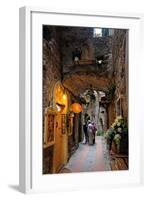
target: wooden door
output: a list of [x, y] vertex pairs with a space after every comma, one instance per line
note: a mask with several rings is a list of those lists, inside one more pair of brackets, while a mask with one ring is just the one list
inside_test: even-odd
[[63, 152], [62, 147], [62, 134], [61, 130], [62, 132], [61, 127], [61, 114], [57, 114], [56, 116], [55, 125], [55, 171], [58, 172], [60, 168], [61, 168], [63, 163], [62, 162], [62, 156]]

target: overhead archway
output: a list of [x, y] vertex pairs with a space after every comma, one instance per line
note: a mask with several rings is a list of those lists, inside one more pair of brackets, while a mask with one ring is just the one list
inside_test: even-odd
[[76, 96], [78, 96], [82, 93], [92, 85], [93, 88], [98, 91], [106, 91], [108, 86], [112, 80], [112, 77], [110, 78], [106, 76], [102, 76], [95, 72], [75, 72], [77, 73], [67, 74], [68, 75], [64, 76], [63, 83], [64, 87], [68, 89], [70, 91]]

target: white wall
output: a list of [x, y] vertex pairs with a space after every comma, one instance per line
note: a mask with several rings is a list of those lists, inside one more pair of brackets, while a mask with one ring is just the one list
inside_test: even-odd
[[[110, 200], [115, 198], [121, 200], [128, 199], [132, 199], [136, 200], [139, 199], [143, 200], [147, 190], [147, 183], [145, 183], [145, 186], [141, 188], [110, 189], [106, 190], [89, 191], [60, 193], [55, 194], [55, 193], [50, 194], [30, 195], [26, 196], [22, 194], [17, 191], [18, 185], [18, 154], [19, 156], [18, 147], [18, 135], [19, 137], [18, 128], [18, 122], [19, 118], [18, 113], [19, 96], [18, 91], [19, 84], [18, 73], [19, 75], [18, 66], [18, 55], [19, 51], [18, 47], [19, 29], [18, 25], [19, 19], [19, 7], [27, 5], [57, 8], [68, 8], [78, 10], [82, 10], [113, 11], [120, 12], [118, 11], [127, 12], [143, 12], [145, 16], [145, 24], [146, 22], [145, 31], [147, 36], [147, 18], [145, 0], [124, 0], [120, 1], [116, 0], [105, 0], [101, 1], [97, 0], [93, 0], [87, 1], [83, 0], [75, 0], [71, 1], [67, 0], [9, 0], [2, 0], [0, 6], [0, 67], [0, 90], [1, 94], [0, 103], [0, 159], [0, 199], [9, 199], [13, 200], [34, 199], [38, 200], [47, 199], [77, 199], [81, 198], [88, 199], [104, 199]], [[147, 168], [147, 155], [146, 157], [145, 164], [145, 168]], [[147, 179], [146, 172], [145, 174], [145, 182]], [[147, 144], [145, 150], [147, 153]], [[146, 63], [144, 68], [147, 68]], [[146, 136], [144, 141], [147, 141]], [[147, 134], [147, 127], [146, 132]], [[145, 40], [146, 43], [146, 37]]]

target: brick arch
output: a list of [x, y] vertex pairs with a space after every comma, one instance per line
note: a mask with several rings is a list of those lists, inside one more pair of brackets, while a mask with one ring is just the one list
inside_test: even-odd
[[85, 72], [81, 72], [83, 73], [78, 72], [76, 73], [75, 73], [65, 76], [63, 80], [63, 85], [76, 96], [77, 96], [82, 93], [91, 86], [89, 85], [92, 84], [92, 86], [95, 90], [104, 91], [104, 92], [106, 91], [109, 84], [111, 80], [110, 78], [98, 75], [97, 73], [91, 72], [93, 73]]

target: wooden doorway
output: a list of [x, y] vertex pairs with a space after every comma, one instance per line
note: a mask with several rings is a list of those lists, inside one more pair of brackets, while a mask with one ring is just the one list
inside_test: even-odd
[[61, 114], [57, 114], [56, 116], [55, 125], [55, 171], [58, 172], [62, 166], [63, 164], [62, 158], [63, 154], [63, 149], [62, 147], [63, 143], [62, 138], [62, 134], [61, 119]]

